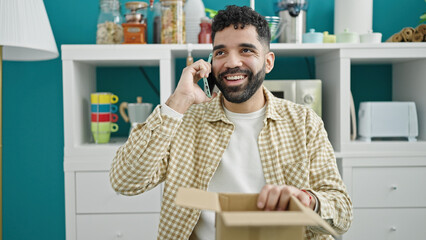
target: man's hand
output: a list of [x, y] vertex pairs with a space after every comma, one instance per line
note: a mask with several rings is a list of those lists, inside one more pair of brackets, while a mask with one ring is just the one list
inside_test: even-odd
[[310, 208], [314, 209], [316, 203], [315, 201], [315, 197], [311, 196], [308, 192], [305, 192], [295, 187], [286, 185], [282, 185], [278, 186], [274, 185], [265, 185], [262, 189], [259, 195], [257, 204], [258, 208], [268, 211], [273, 211], [275, 210], [282, 211], [287, 209], [290, 199], [291, 195], [299, 199], [301, 203]]
[[[166, 102], [166, 106], [167, 105], [176, 111], [183, 114], [192, 104], [196, 104], [206, 102], [211, 100], [211, 98], [208, 98], [204, 92], [197, 83], [202, 77], [207, 77], [211, 71], [211, 64], [203, 60], [198, 60], [198, 61], [186, 67], [183, 71], [180, 79], [176, 89]], [[216, 96], [218, 94], [213, 94], [212, 98]]]

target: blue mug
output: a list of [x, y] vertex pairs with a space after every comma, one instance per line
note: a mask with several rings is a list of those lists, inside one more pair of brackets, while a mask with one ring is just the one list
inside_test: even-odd
[[91, 104], [91, 112], [94, 113], [116, 113], [118, 109], [117, 105], [109, 104]]

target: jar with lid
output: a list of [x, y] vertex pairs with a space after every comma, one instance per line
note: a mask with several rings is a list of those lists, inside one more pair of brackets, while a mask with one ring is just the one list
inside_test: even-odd
[[161, 34], [161, 43], [166, 44], [182, 44], [186, 43], [185, 20], [185, 14], [183, 9], [184, 1], [182, 0], [160, 0], [161, 4], [161, 21], [162, 25]]
[[122, 23], [122, 16], [120, 10], [120, 4], [119, 0], [100, 0], [100, 12], [98, 18], [97, 30], [96, 41], [97, 44], [120, 44], [123, 40], [123, 30], [121, 25]]

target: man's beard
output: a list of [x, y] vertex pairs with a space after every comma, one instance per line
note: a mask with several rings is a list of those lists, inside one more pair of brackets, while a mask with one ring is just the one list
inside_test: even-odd
[[[221, 73], [216, 78], [216, 84], [223, 95], [227, 101], [234, 103], [242, 103], [250, 99], [259, 88], [262, 84], [265, 77], [265, 63], [261, 70], [255, 75], [253, 75], [253, 72], [249, 70], [243, 70], [239, 68], [233, 68]], [[247, 75], [248, 81], [238, 86], [228, 86], [224, 83], [223, 78], [227, 74], [234, 74], [236, 73], [241, 73]]]

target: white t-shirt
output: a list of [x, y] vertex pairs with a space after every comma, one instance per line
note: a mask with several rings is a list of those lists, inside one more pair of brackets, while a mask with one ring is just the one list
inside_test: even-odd
[[[243, 114], [231, 112], [225, 108], [225, 112], [228, 119], [234, 123], [235, 127], [228, 146], [216, 171], [213, 176], [211, 181], [208, 187], [208, 191], [219, 192], [257, 193], [259, 193], [265, 183], [258, 146], [258, 137], [260, 132], [263, 127], [263, 122], [266, 109], [266, 105], [261, 109], [252, 113]], [[202, 211], [198, 222], [194, 229], [191, 239], [206, 240], [215, 240], [215, 213], [211, 211]]]

